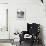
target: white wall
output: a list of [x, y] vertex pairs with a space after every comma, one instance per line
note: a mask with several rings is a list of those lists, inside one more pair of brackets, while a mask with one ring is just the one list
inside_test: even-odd
[[9, 33], [10, 32], [6, 31], [7, 25], [7, 14], [8, 4], [0, 4], [0, 39], [9, 39]]
[[8, 3], [8, 0], [0, 0], [0, 3]]
[[[4, 5], [6, 4], [2, 5], [4, 4], [0, 4], [0, 17], [2, 15], [3, 16], [4, 14], [4, 18], [6, 14], [6, 11], [5, 11], [8, 7], [7, 6], [9, 5]], [[1, 32], [0, 30], [0, 39], [8, 39], [9, 37], [9, 33], [5, 31]], [[12, 46], [11, 43], [0, 43], [0, 46]], [[0, 0], [0, 3], [8, 3], [8, 0]], [[5, 22], [2, 24], [5, 25]], [[1, 17], [0, 19], [1, 21]], [[2, 11], [2, 9], [3, 9], [3, 10]], [[7, 18], [5, 18], [5, 19], [6, 19]]]

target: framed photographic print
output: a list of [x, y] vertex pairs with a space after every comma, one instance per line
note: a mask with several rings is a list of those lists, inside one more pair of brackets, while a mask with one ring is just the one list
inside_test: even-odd
[[25, 9], [17, 9], [17, 19], [21, 19], [20, 20], [24, 19], [25, 21], [25, 15], [26, 17], [25, 13]]

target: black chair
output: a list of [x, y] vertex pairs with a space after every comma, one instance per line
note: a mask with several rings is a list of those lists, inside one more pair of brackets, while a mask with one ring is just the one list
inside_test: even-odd
[[[39, 38], [40, 28], [40, 24], [33, 23], [31, 24], [27, 23], [27, 31], [22, 31], [22, 34], [18, 35], [20, 36], [20, 45], [22, 41], [25, 41], [24, 36], [26, 34], [33, 35], [31, 36], [33, 37], [28, 40], [31, 41], [32, 46], [34, 42], [40, 43], [39, 42]], [[26, 38], [26, 40], [27, 40], [27, 39]]]

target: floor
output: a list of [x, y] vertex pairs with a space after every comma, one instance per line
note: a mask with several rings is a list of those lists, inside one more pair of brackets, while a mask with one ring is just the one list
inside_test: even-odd
[[[0, 43], [0, 46], [16, 46], [16, 45], [17, 44], [17, 46], [32, 46], [28, 43], [24, 42], [22, 42], [21, 45], [17, 43], [16, 43], [15, 44], [15, 45], [13, 45], [10, 43]], [[35, 44], [37, 45], [34, 44], [33, 46], [43, 46], [41, 44], [39, 45]]]
[[[18, 46], [32, 46], [30, 44], [24, 42], [23, 41], [21, 45]], [[33, 46], [44, 46], [40, 44], [39, 44], [34, 44]]]
[[[0, 46], [17, 46], [15, 45], [10, 44], [12, 43], [0, 43]], [[18, 46], [30, 46], [30, 44], [26, 44], [24, 43], [20, 45], [17, 45]], [[35, 46], [43, 46], [41, 45], [32, 45]]]
[[0, 46], [13, 46], [9, 43], [0, 43]]

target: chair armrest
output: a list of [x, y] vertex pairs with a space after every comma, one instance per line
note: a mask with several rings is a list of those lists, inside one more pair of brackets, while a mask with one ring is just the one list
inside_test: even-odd
[[22, 31], [23, 36], [24, 35], [28, 33], [27, 31]]

